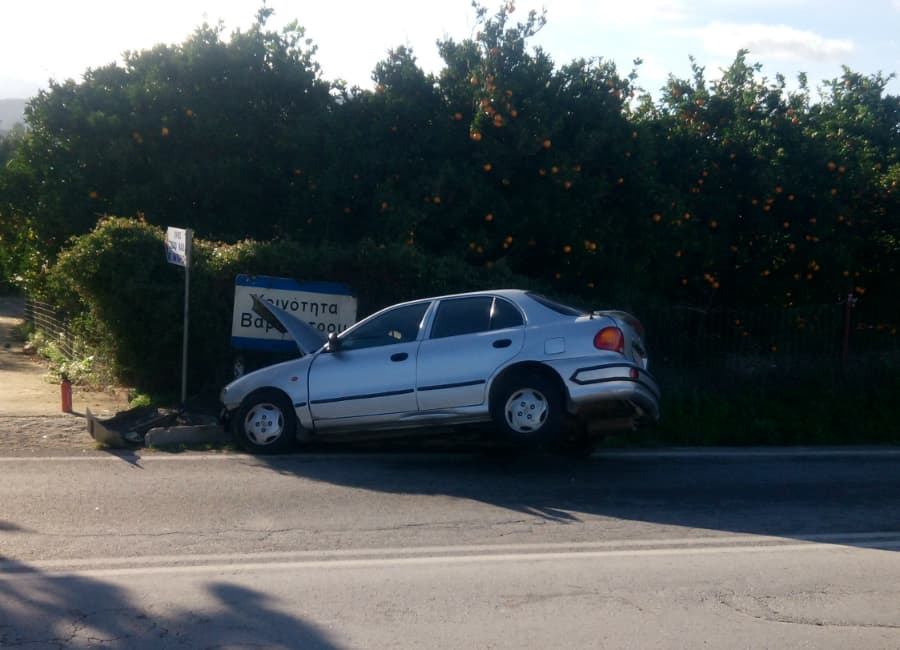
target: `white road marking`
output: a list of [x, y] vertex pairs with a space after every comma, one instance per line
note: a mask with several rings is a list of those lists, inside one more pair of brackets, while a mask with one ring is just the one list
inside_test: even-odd
[[224, 454], [198, 454], [187, 455], [172, 455], [138, 454], [129, 455], [123, 454], [92, 455], [78, 456], [38, 456], [18, 457], [14, 456], [0, 457], [0, 463], [13, 464], [25, 462], [81, 462], [90, 461], [99, 462], [104, 461], [127, 462], [150, 461], [173, 462], [223, 460], [254, 460], [253, 456], [237, 454], [232, 455]]
[[[727, 458], [842, 458], [900, 458], [900, 447], [831, 447], [825, 448], [786, 447], [782, 448], [676, 448], [658, 449], [620, 449], [598, 450], [590, 457], [594, 459], [638, 459], [695, 458], [704, 459]], [[145, 461], [162, 462], [239, 461], [265, 463], [255, 456], [238, 453], [212, 453], [200, 452], [167, 455], [163, 453], [106, 454], [101, 455], [94, 452], [90, 455], [74, 456], [0, 456], [0, 464], [10, 464], [28, 462], [60, 462], [111, 461], [122, 462]], [[389, 460], [396, 459], [442, 459], [449, 460], [469, 458], [478, 451], [467, 452], [415, 451], [403, 452], [349, 451], [302, 453], [276, 457], [275, 462], [298, 460], [302, 461], [369, 458]]]
[[619, 449], [597, 450], [591, 458], [702, 458], [706, 459], [719, 458], [778, 458], [823, 457], [831, 458], [842, 457], [870, 457], [874, 458], [893, 457], [900, 457], [900, 447], [827, 447], [823, 448], [805, 447], [774, 447], [770, 448], [684, 448], [648, 449]]
[[619, 557], [655, 557], [716, 554], [803, 552], [858, 549], [887, 550], [900, 549], [900, 532], [879, 532], [818, 534], [802, 536], [803, 542], [784, 537], [747, 535], [714, 537], [567, 543], [450, 546], [409, 548], [353, 549], [322, 551], [269, 552], [242, 554], [175, 555], [138, 557], [94, 558], [24, 562], [0, 561], [0, 581], [70, 575], [97, 577], [261, 571], [333, 568], [373, 568], [383, 566], [521, 562], [614, 558]]

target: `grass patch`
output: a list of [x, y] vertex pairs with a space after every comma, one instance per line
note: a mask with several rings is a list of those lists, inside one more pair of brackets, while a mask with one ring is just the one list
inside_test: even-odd
[[776, 369], [750, 378], [737, 373], [714, 376], [683, 375], [663, 382], [662, 419], [658, 424], [630, 435], [610, 440], [609, 445], [621, 444], [706, 446], [900, 444], [900, 376], [891, 363], [881, 360], [851, 367], [829, 367], [798, 373], [779, 373]]
[[155, 403], [153, 399], [150, 395], [136, 391], [133, 389], [129, 391], [129, 408], [132, 409], [142, 407], [149, 407], [154, 405]]
[[24, 343], [29, 340], [35, 331], [34, 324], [26, 320], [18, 323], [11, 329], [10, 335], [12, 340], [19, 343]]

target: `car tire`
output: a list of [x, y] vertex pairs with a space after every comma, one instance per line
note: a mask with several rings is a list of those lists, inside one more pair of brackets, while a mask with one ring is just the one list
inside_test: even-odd
[[263, 389], [253, 393], [245, 399], [235, 413], [232, 422], [232, 431], [239, 446], [250, 452], [258, 454], [275, 454], [289, 452], [296, 444], [296, 416], [289, 400], [282, 392], [272, 389]]
[[503, 380], [493, 396], [491, 404], [491, 415], [502, 437], [521, 445], [531, 445], [552, 440], [559, 435], [563, 411], [563, 400], [559, 389], [553, 381], [539, 374], [529, 373], [515, 375]]

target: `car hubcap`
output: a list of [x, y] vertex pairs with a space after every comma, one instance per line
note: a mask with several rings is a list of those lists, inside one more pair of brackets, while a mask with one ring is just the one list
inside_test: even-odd
[[544, 395], [538, 390], [527, 388], [515, 391], [507, 401], [505, 411], [506, 422], [512, 430], [518, 433], [528, 433], [537, 431], [542, 427], [549, 413], [549, 405]]
[[275, 405], [268, 403], [263, 403], [255, 406], [247, 412], [244, 422], [244, 430], [248, 439], [256, 445], [267, 445], [279, 440], [284, 430], [285, 419], [282, 411]]

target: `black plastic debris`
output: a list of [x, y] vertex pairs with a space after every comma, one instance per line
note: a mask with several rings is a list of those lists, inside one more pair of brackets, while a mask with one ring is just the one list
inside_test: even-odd
[[116, 413], [113, 417], [105, 419], [99, 419], [87, 408], [86, 415], [88, 432], [94, 440], [108, 447], [115, 448], [127, 448], [143, 444], [146, 433], [153, 428], [170, 426], [178, 419], [179, 413], [175, 411], [168, 411], [162, 412], [156, 407], [143, 406]]

